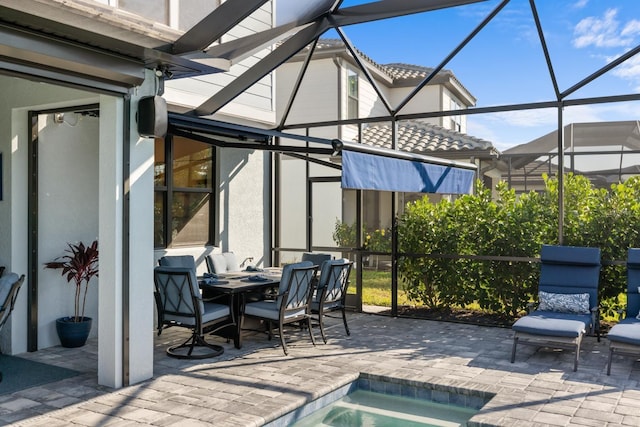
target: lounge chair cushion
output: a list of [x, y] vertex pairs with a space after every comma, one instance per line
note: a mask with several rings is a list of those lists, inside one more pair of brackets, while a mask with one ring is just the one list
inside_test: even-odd
[[553, 293], [541, 291], [539, 293], [539, 311], [549, 311], [563, 313], [588, 314], [590, 313], [590, 309], [589, 305], [590, 295], [587, 293], [569, 294], [559, 293]]
[[607, 337], [610, 341], [619, 342], [636, 345], [640, 345], [640, 320], [633, 318], [625, 318], [611, 328], [607, 335]]
[[562, 313], [543, 311], [535, 311], [530, 314], [519, 319], [513, 324], [513, 330], [520, 332], [538, 335], [565, 337], [577, 337], [584, 333], [589, 327], [591, 323], [591, 315]]

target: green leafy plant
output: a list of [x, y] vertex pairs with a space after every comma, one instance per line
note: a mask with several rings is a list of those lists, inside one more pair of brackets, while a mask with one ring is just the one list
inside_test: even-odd
[[342, 222], [336, 218], [336, 221], [333, 234], [333, 239], [339, 247], [354, 247], [356, 244], [356, 224], [349, 225], [349, 224]]
[[376, 229], [365, 233], [364, 244], [365, 249], [374, 252], [391, 252], [391, 230], [387, 229]]
[[[536, 262], [483, 260], [482, 256], [537, 258], [542, 244], [558, 244], [558, 208], [559, 180], [543, 175], [545, 186], [543, 191], [517, 194], [503, 182], [496, 187], [494, 194], [478, 181], [474, 194], [461, 196], [453, 201], [444, 199], [434, 204], [426, 198], [408, 204], [399, 220], [398, 235], [399, 253], [412, 255], [399, 258], [399, 272], [406, 292], [410, 299], [431, 308], [464, 307], [474, 303], [482, 309], [516, 317], [525, 310], [527, 303], [536, 297], [539, 269]], [[595, 188], [587, 177], [568, 173], [564, 178], [564, 245], [600, 247], [603, 261], [625, 260], [628, 247], [640, 247], [640, 177], [633, 177], [622, 183], [613, 184], [609, 189]], [[625, 292], [625, 267], [605, 262], [601, 269], [600, 288], [600, 301], [605, 315], [611, 318], [622, 303], [618, 297]]]
[[[80, 322], [84, 318], [86, 299], [89, 283], [94, 276], [98, 278], [98, 261], [99, 257], [98, 246], [98, 241], [94, 240], [89, 246], [85, 246], [82, 242], [75, 244], [67, 243], [68, 247], [65, 251], [65, 255], [59, 257], [50, 262], [44, 264], [45, 268], [54, 269], [61, 269], [61, 274], [70, 283], [74, 282], [75, 286], [74, 315], [73, 322]], [[80, 299], [82, 294], [82, 304]]]
[[[363, 249], [374, 252], [391, 252], [391, 229], [377, 229], [370, 231], [366, 231], [366, 225], [363, 225]], [[355, 247], [357, 234], [356, 224], [348, 224], [336, 219], [333, 235], [333, 239], [339, 247]]]

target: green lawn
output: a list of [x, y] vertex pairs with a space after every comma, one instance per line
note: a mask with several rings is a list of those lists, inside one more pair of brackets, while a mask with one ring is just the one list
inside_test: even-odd
[[[370, 305], [384, 307], [391, 307], [391, 271], [382, 271], [365, 269], [363, 272], [363, 305]], [[422, 304], [409, 301], [406, 294], [402, 289], [402, 285], [399, 283], [398, 306], [408, 305], [417, 306]], [[618, 320], [616, 315], [605, 312], [608, 310], [602, 310], [601, 315], [602, 320], [606, 322], [615, 322]], [[464, 308], [474, 310], [481, 310], [477, 304], [472, 304]], [[621, 294], [619, 299], [623, 306], [626, 301], [626, 294]], [[355, 293], [355, 286], [349, 288], [349, 293]], [[355, 278], [352, 277], [352, 283], [355, 284]]]
[[[391, 271], [363, 270], [363, 304], [387, 307], [391, 307]], [[408, 305], [409, 301], [404, 291], [400, 288], [398, 295], [398, 305]]]

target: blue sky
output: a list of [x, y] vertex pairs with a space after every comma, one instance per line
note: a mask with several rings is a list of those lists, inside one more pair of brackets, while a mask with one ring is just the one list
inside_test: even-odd
[[[456, 56], [446, 66], [477, 99], [478, 107], [555, 100], [554, 92], [528, 0], [513, 0]], [[536, 4], [561, 93], [630, 49], [640, 45], [640, 0], [537, 0]], [[352, 43], [379, 64], [399, 62], [426, 66], [438, 66], [500, 2], [496, 0], [476, 4], [347, 27], [343, 29]], [[542, 136], [557, 127], [557, 111], [553, 109], [523, 111], [469, 116], [467, 133], [492, 141], [501, 150]], [[640, 92], [640, 56], [636, 56], [577, 92], [571, 98], [608, 96]], [[565, 110], [564, 123], [640, 119], [640, 102], [572, 107]], [[346, 0], [342, 7], [369, 2], [364, 0]], [[324, 36], [336, 37], [335, 33]]]

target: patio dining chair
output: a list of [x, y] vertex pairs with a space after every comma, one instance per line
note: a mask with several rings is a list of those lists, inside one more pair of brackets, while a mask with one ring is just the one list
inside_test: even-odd
[[581, 343], [585, 333], [596, 334], [599, 342], [599, 324], [598, 291], [601, 257], [599, 248], [543, 245], [540, 254], [541, 265], [540, 270], [538, 304], [536, 308], [513, 324], [512, 329], [515, 331], [511, 359], [511, 363], [515, 360], [516, 348], [519, 343], [536, 346], [575, 350], [574, 365], [573, 371], [577, 370]]
[[322, 263], [317, 286], [315, 290], [311, 304], [311, 312], [316, 315], [322, 337], [325, 344], [327, 342], [324, 325], [324, 317], [331, 317], [330, 313], [337, 311], [341, 311], [346, 334], [350, 335], [346, 317], [345, 307], [345, 303], [349, 277], [353, 262], [347, 259], [339, 259], [337, 260], [329, 260]]
[[331, 254], [326, 253], [322, 253], [304, 252], [301, 257], [301, 261], [309, 261], [313, 263], [315, 265], [321, 266], [323, 262], [331, 260], [332, 258]]
[[210, 254], [205, 257], [207, 268], [209, 273], [214, 274], [222, 274], [230, 272], [238, 272], [242, 270], [236, 256], [234, 252], [224, 252], [220, 253]]
[[[161, 257], [158, 261], [158, 265], [168, 267], [183, 267], [193, 269], [194, 273], [196, 270], [195, 258], [191, 255], [168, 255]], [[157, 323], [157, 335], [160, 336], [163, 330], [172, 324], [165, 324], [162, 318], [162, 305], [159, 292], [155, 289], [154, 293], [154, 297], [156, 305]]]
[[246, 316], [258, 319], [266, 322], [269, 341], [273, 335], [273, 324], [277, 325], [281, 343], [285, 355], [289, 355], [284, 334], [284, 326], [293, 323], [298, 323], [307, 326], [311, 340], [315, 347], [315, 341], [311, 325], [310, 301], [313, 289], [312, 282], [317, 273], [318, 266], [308, 261], [284, 265], [277, 295], [274, 299], [245, 303], [242, 319]]
[[610, 329], [607, 335], [609, 342], [609, 351], [607, 367], [607, 375], [610, 375], [612, 361], [614, 353], [616, 354], [640, 357], [640, 249], [636, 248], [632, 248], [628, 250], [627, 261], [627, 304], [624, 312], [625, 316], [615, 325]]
[[200, 293], [195, 270], [187, 267], [173, 267], [159, 266], [154, 269], [154, 280], [156, 291], [159, 296], [159, 316], [161, 320], [161, 327], [177, 326], [189, 329], [193, 332], [190, 337], [181, 344], [169, 347], [166, 351], [169, 356], [182, 359], [200, 359], [218, 356], [224, 352], [223, 346], [209, 343], [204, 339], [204, 334], [218, 330], [234, 323], [234, 316], [230, 306], [203, 299]]
[[[25, 275], [20, 276], [15, 273], [10, 273], [0, 278], [0, 330], [1, 330], [13, 310], [18, 294], [20, 288], [25, 279]], [[0, 371], [0, 383], [2, 380], [2, 374]]]

